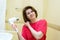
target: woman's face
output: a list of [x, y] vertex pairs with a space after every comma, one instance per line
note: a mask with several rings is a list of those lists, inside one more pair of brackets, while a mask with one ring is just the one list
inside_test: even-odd
[[32, 20], [36, 18], [36, 16], [35, 12], [31, 9], [27, 9], [26, 12], [27, 18], [30, 20]]

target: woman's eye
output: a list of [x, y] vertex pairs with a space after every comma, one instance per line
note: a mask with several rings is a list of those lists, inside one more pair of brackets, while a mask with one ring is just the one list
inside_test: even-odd
[[26, 13], [29, 14], [31, 13]]
[[26, 13], [29, 14], [35, 11], [31, 11], [31, 12]]

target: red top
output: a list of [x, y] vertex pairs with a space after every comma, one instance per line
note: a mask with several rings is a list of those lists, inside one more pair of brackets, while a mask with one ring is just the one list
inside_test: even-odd
[[[47, 24], [46, 20], [40, 20], [34, 23], [30, 23], [31, 26], [34, 30], [43, 32], [43, 34], [44, 34], [42, 38], [38, 40], [46, 40], [46, 36], [47, 28]], [[32, 32], [28, 29], [29, 28], [24, 25], [22, 29], [22, 36], [27, 40], [36, 40], [31, 33]]]

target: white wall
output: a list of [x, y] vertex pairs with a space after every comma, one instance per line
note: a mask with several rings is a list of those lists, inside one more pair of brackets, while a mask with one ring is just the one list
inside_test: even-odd
[[48, 0], [48, 11], [47, 9], [46, 19], [47, 19], [49, 23], [55, 24], [60, 26], [60, 0]]
[[[48, 30], [47, 30], [47, 40], [60, 40], [60, 31], [58, 31], [60, 27], [60, 0], [46, 0], [44, 1], [45, 3], [44, 4], [45, 6], [44, 7], [46, 7], [47, 6], [47, 8], [44, 10], [45, 11], [46, 10], [46, 12], [44, 12], [44, 18], [46, 18], [49, 24], [50, 23], [50, 26], [48, 26]], [[58, 29], [58, 30], [55, 30]], [[46, 5], [47, 4], [47, 5]], [[47, 10], [46, 9], [47, 9]], [[54, 28], [54, 29], [53, 29]], [[56, 29], [55, 28], [56, 28]]]
[[0, 30], [4, 30], [5, 28], [5, 19], [6, 7], [6, 0], [0, 0]]

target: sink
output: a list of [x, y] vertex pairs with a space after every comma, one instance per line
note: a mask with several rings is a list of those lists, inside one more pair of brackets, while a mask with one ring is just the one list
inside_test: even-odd
[[11, 33], [1, 32], [0, 33], [0, 40], [12, 40], [13, 36]]

